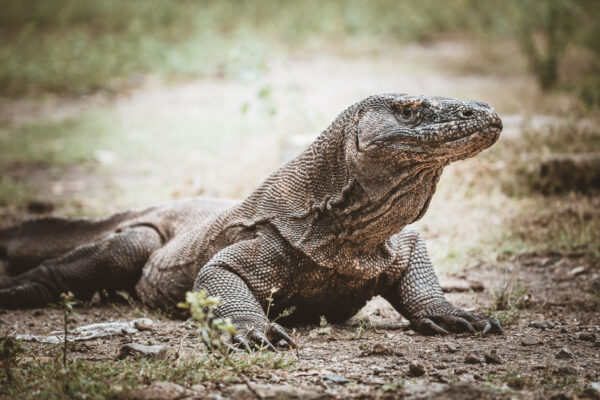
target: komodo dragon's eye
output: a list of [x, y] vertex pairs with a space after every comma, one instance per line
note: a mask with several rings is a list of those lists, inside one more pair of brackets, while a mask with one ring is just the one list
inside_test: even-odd
[[412, 107], [408, 106], [404, 107], [403, 107], [401, 111], [402, 116], [406, 119], [410, 119], [411, 118], [413, 114], [413, 110]]

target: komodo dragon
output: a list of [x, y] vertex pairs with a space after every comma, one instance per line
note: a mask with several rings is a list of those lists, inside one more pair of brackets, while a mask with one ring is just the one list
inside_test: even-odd
[[193, 198], [137, 211], [128, 211], [103, 219], [78, 219], [40, 218], [0, 231], [0, 253], [8, 262], [10, 276], [0, 280], [0, 308], [34, 308], [57, 300], [62, 292], [72, 291], [78, 299], [88, 299], [99, 289], [130, 291], [150, 308], [167, 308], [182, 300], [187, 291], [206, 290], [209, 295], [221, 297], [223, 304], [216, 309], [217, 316], [229, 317], [240, 333], [232, 341], [241, 346], [263, 344], [274, 350], [272, 344], [282, 339], [294, 347], [295, 343], [280, 325], [268, 321], [265, 310], [272, 295], [272, 316], [291, 306], [297, 307], [284, 323], [317, 321], [321, 315], [333, 322], [348, 320], [374, 295], [384, 296], [420, 333], [442, 333], [468, 331], [503, 332], [497, 319], [457, 309], [445, 299], [421, 237], [405, 226], [423, 217], [444, 167], [451, 162], [471, 157], [495, 143], [503, 127], [496, 110], [484, 102], [399, 94], [370, 96], [346, 109], [304, 152], [272, 174], [244, 201]]

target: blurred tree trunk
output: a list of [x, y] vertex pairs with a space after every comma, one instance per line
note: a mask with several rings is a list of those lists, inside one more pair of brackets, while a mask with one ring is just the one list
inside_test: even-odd
[[530, 67], [543, 89], [547, 90], [555, 86], [558, 81], [558, 68], [560, 59], [572, 35], [575, 24], [575, 4], [568, 0], [547, 0], [543, 1], [529, 0], [516, 2], [520, 12], [518, 38], [522, 49], [528, 58]]

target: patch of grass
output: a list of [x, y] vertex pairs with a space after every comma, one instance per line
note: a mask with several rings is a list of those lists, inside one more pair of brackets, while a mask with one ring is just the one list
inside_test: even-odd
[[[190, 387], [197, 383], [208, 381], [215, 382], [237, 382], [238, 378], [232, 367], [208, 355], [199, 355], [181, 359], [169, 358], [164, 360], [134, 359], [111, 361], [98, 361], [90, 362], [79, 360], [68, 364], [66, 369], [61, 366], [63, 362], [57, 359], [49, 362], [31, 361], [22, 362], [12, 370], [14, 383], [11, 387], [0, 380], [0, 393], [10, 398], [34, 399], [38, 398], [59, 399], [77, 394], [78, 399], [83, 396], [87, 398], [105, 398], [115, 396], [124, 388], [135, 389], [154, 381], [167, 381]], [[286, 355], [269, 353], [230, 355], [236, 367], [244, 374], [253, 374], [275, 369], [294, 369], [295, 359]], [[65, 369], [70, 377], [65, 387], [63, 376]]]
[[209, 72], [241, 78], [265, 68], [263, 48], [270, 47], [309, 48], [326, 44], [338, 45], [345, 40], [376, 41], [385, 38], [392, 43], [405, 44], [412, 41], [426, 41], [447, 33], [472, 35], [482, 33], [490, 36], [505, 36], [511, 31], [511, 25], [497, 15], [510, 16], [510, 7], [502, 3], [487, 3], [483, 7], [479, 2], [459, 0], [441, 8], [435, 0], [422, 0], [417, 8], [410, 1], [380, 0], [368, 2], [335, 0], [275, 1], [206, 0], [201, 2], [188, 0], [143, 0], [117, 1], [66, 0], [50, 1], [5, 0], [0, 18], [0, 92], [6, 95], [42, 91], [84, 93], [100, 89], [113, 90], [137, 84], [141, 74], [156, 74], [168, 78], [200, 75]]
[[113, 122], [105, 115], [98, 113], [86, 113], [78, 117], [64, 119], [59, 121], [45, 120], [21, 125], [16, 127], [6, 126], [0, 128], [0, 146], [3, 150], [0, 154], [0, 166], [5, 167], [18, 163], [48, 165], [68, 165], [88, 161], [93, 158], [95, 150], [105, 148], [109, 145], [108, 141], [116, 139], [111, 135], [105, 134], [116, 129]]
[[519, 314], [516, 310], [526, 308], [526, 295], [528, 288], [523, 285], [517, 283], [513, 280], [509, 280], [502, 285], [497, 291], [493, 291], [494, 300], [491, 305], [487, 308], [487, 312], [498, 318], [502, 326], [508, 326], [514, 323]]
[[527, 252], [534, 252], [541, 253], [556, 252], [565, 254], [574, 253], [584, 253], [596, 259], [600, 259], [600, 212], [595, 198], [572, 194], [565, 197], [553, 197], [549, 198], [535, 197], [526, 201], [522, 213], [509, 219], [507, 226], [507, 236], [503, 251], [508, 254]]
[[532, 385], [531, 378], [527, 374], [523, 373], [520, 369], [512, 367], [508, 367], [506, 372], [502, 379], [508, 386], [512, 388], [517, 390], [521, 390], [527, 387]]
[[12, 204], [18, 206], [23, 204], [26, 202], [30, 195], [31, 190], [27, 185], [21, 182], [15, 180], [7, 176], [0, 175], [0, 205]]

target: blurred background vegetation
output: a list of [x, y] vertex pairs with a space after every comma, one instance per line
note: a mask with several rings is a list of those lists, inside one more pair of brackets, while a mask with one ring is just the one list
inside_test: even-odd
[[548, 157], [600, 153], [600, 132], [597, 114], [600, 100], [600, 2], [580, 0], [452, 0], [446, 1], [344, 0], [2, 0], [0, 28], [0, 223], [25, 218], [28, 211], [75, 215], [101, 215], [128, 207], [136, 207], [192, 195], [244, 197], [268, 174], [303, 149], [342, 109], [371, 93], [395, 91], [478, 99], [493, 103], [503, 118], [505, 130], [499, 143], [481, 156], [449, 168], [420, 227], [428, 236], [434, 259], [445, 268], [461, 268], [484, 253], [491, 260], [499, 254], [555, 249], [566, 252], [583, 250], [600, 258], [599, 197], [587, 197], [586, 176], [575, 187], [548, 186], [541, 173]]
[[[3, 0], [0, 18], [0, 92], [4, 95], [20, 95], [43, 91], [78, 94], [99, 90], [114, 91], [140, 82], [142, 74], [153, 73], [165, 78], [191, 77], [213, 73], [235, 74], [236, 64], [261, 63], [261, 52], [272, 46], [281, 46], [287, 49], [305, 48], [350, 42], [387, 41], [389, 46], [401, 46], [413, 42], [426, 43], [449, 37], [479, 41], [518, 40], [532, 71], [545, 89], [557, 88], [574, 91], [591, 107], [599, 102], [600, 89], [599, 70], [600, 45], [599, 2], [580, 0], [514, 0], [504, 1], [453, 0], [442, 3], [432, 0], [415, 2], [391, 0], [351, 1], [333, 0], [280, 1], [210, 0], [103, 0]], [[232, 55], [232, 50], [241, 43], [252, 48], [253, 52]]]

